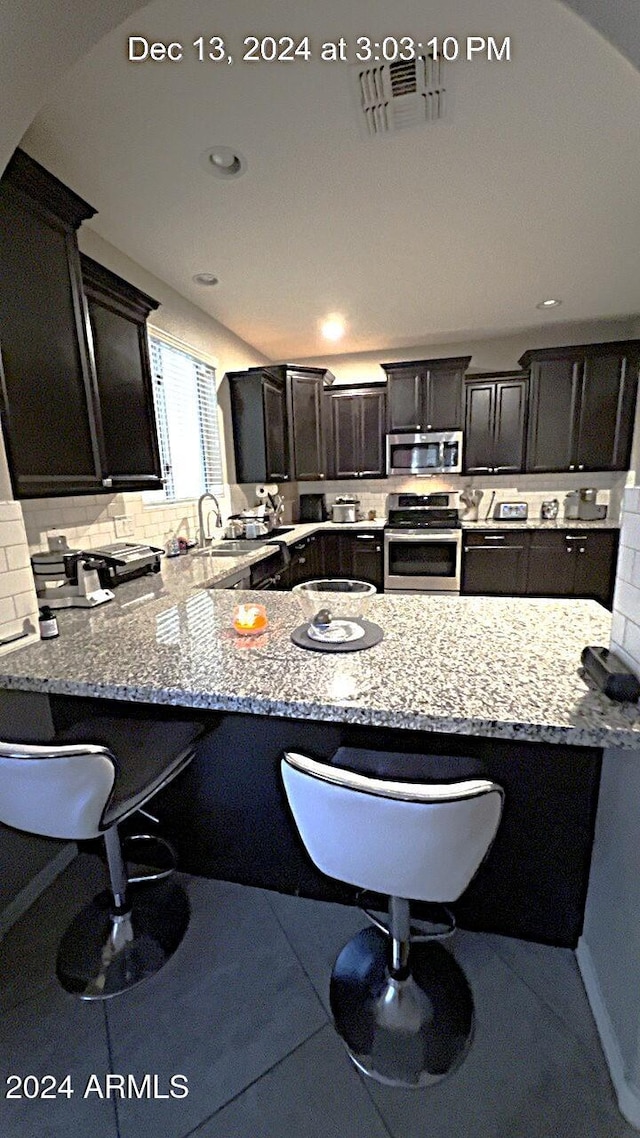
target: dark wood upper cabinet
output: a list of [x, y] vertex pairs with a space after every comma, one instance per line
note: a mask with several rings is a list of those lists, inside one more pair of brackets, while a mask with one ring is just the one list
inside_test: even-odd
[[464, 466], [467, 473], [493, 473], [522, 471], [524, 464], [527, 397], [527, 377], [521, 373], [493, 373], [475, 376], [465, 383], [465, 421]]
[[11, 476], [16, 497], [89, 492], [100, 490], [104, 474], [96, 424], [97, 393], [90, 352], [76, 231], [83, 220], [93, 216], [95, 210], [18, 149], [9, 164], [0, 182], [0, 348], [2, 359], [4, 425]]
[[152, 489], [162, 487], [162, 474], [155, 418], [146, 322], [150, 313], [159, 303], [85, 255], [80, 255], [85, 298], [87, 302], [96, 375], [100, 419], [99, 423], [106, 475], [117, 489]]
[[381, 477], [385, 476], [384, 437], [386, 418], [386, 389], [382, 384], [368, 388], [345, 386], [328, 389], [325, 397], [329, 400], [332, 443], [332, 461], [328, 476], [334, 478]]
[[629, 465], [640, 360], [640, 340], [572, 346], [526, 352], [519, 363], [530, 370], [530, 402], [526, 468], [528, 472], [568, 471], [627, 470]]
[[229, 373], [234, 448], [237, 480], [241, 482], [321, 480], [326, 476], [327, 450], [327, 424], [323, 394], [325, 386], [333, 380], [333, 375], [324, 369], [300, 367], [291, 365], [275, 365], [267, 367], [255, 367], [242, 372]]
[[233, 373], [228, 373], [237, 482], [285, 481], [289, 479], [289, 457], [287, 423], [286, 392], [285, 384], [280, 376], [267, 368]]
[[298, 481], [313, 481], [325, 479], [327, 470], [327, 429], [324, 390], [334, 379], [333, 375], [324, 369], [293, 367], [289, 366], [284, 369], [286, 378], [291, 476]]
[[0, 183], [0, 349], [2, 360], [4, 419], [9, 465], [15, 494], [17, 498], [105, 492], [115, 489], [156, 488], [162, 486], [145, 321], [156, 302], [78, 251], [77, 230], [82, 221], [94, 215], [95, 210], [19, 149], [11, 160]]
[[463, 426], [463, 381], [471, 356], [381, 364], [388, 378], [388, 431], [414, 430], [421, 431], [434, 430], [459, 429]]

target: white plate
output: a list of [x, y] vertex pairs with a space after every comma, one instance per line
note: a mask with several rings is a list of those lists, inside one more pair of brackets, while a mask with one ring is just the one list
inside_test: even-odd
[[365, 628], [353, 621], [341, 620], [334, 620], [325, 629], [321, 630], [311, 624], [307, 626], [307, 632], [310, 638], [321, 642], [332, 643], [346, 643], [356, 641], [365, 636]]

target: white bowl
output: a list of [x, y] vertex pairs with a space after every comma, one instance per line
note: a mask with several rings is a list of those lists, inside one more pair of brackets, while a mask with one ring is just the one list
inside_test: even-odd
[[330, 613], [333, 620], [356, 619], [363, 616], [369, 601], [376, 592], [375, 586], [363, 581], [352, 579], [330, 579], [313, 580], [296, 585], [291, 591], [296, 597], [302, 610], [305, 620], [311, 622], [320, 610], [327, 609]]

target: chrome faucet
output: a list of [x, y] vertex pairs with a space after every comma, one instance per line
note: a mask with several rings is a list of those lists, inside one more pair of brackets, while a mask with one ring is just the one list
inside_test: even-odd
[[198, 505], [198, 517], [199, 523], [198, 540], [200, 548], [205, 548], [207, 544], [211, 542], [212, 538], [210, 532], [205, 533], [204, 516], [204, 512], [203, 505], [206, 499], [211, 499], [215, 505], [216, 517], [215, 524], [216, 528], [222, 528], [223, 523], [220, 506], [217, 498], [211, 492], [206, 492], [199, 498]]

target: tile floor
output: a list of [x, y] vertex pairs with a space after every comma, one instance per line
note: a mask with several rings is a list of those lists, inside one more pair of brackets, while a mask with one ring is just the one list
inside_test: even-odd
[[[9, 1138], [187, 1138], [446, 1138], [637, 1138], [637, 1133], [619, 1115], [573, 953], [493, 936], [459, 932], [452, 944], [475, 992], [477, 1023], [473, 1049], [460, 1069], [437, 1087], [416, 1091], [384, 1088], [361, 1076], [348, 1059], [330, 1024], [327, 981], [337, 951], [366, 921], [352, 909], [201, 879], [186, 880], [192, 906], [192, 922], [180, 950], [162, 972], [125, 996], [100, 1004], [79, 1002], [60, 989], [53, 975], [56, 943], [70, 915], [104, 882], [97, 858], [80, 856], [0, 943], [0, 1136]], [[185, 1098], [101, 1098], [108, 1072], [156, 1076], [157, 1092], [167, 1094], [171, 1075], [187, 1076], [189, 1092]], [[72, 1098], [6, 1100], [9, 1074], [71, 1076]]]

